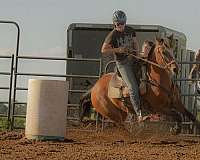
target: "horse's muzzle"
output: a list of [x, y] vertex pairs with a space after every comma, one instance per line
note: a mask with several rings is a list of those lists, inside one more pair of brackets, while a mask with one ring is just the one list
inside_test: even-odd
[[175, 66], [173, 69], [174, 74], [178, 74], [178, 70]]

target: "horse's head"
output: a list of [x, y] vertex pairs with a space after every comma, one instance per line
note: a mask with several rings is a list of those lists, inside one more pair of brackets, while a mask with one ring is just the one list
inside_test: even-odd
[[155, 54], [156, 62], [162, 66], [166, 68], [166, 69], [170, 74], [173, 77], [178, 74], [178, 66], [174, 57], [173, 51], [175, 42], [174, 44], [173, 33], [171, 36], [163, 38], [160, 38], [156, 37], [156, 42], [155, 51], [154, 49]]

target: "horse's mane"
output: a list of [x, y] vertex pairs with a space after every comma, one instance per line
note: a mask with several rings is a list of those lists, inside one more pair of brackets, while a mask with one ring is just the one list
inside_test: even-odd
[[150, 50], [148, 56], [148, 60], [152, 60], [151, 59], [153, 55], [154, 51], [156, 45], [154, 43]]

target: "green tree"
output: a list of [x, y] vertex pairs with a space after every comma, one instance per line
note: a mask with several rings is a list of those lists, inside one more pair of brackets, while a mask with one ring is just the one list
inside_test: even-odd
[[0, 114], [7, 114], [8, 108], [8, 106], [4, 103], [0, 103]]

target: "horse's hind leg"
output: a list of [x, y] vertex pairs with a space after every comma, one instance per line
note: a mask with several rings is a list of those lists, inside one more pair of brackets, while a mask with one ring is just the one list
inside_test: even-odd
[[174, 103], [174, 107], [173, 108], [179, 112], [184, 116], [185, 116], [190, 120], [194, 122], [196, 121], [196, 117], [191, 113], [187, 110], [183, 104], [180, 99], [177, 99], [175, 105]]
[[178, 109], [179, 112], [183, 114], [183, 116], [185, 116], [190, 120], [194, 122], [196, 121], [196, 117], [183, 106], [185, 105], [180, 105], [183, 107], [178, 107], [181, 109]]
[[179, 134], [181, 132], [182, 126], [181, 127], [182, 118], [181, 114], [175, 110], [171, 110], [171, 112], [170, 110], [168, 114], [167, 112], [167, 118], [168, 116], [167, 120], [169, 120], [171, 122], [173, 123], [170, 123], [170, 132], [173, 134]]
[[196, 121], [196, 120], [195, 116], [186, 109], [185, 110], [186, 115], [189, 119], [190, 120], [194, 122]]

